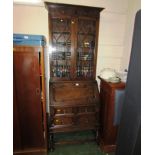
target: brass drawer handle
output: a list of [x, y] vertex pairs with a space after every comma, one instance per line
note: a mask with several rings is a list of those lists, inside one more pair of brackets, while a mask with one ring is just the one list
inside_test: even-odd
[[75, 86], [79, 86], [79, 83], [75, 83]]
[[57, 108], [57, 112], [60, 112], [62, 110], [58, 109]]
[[57, 123], [60, 121], [57, 119], [54, 121]]

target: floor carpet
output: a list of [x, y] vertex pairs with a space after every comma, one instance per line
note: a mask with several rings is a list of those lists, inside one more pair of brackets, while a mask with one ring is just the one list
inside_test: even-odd
[[[54, 152], [49, 152], [48, 155], [114, 155], [114, 153], [112, 154], [103, 153], [100, 149], [96, 142], [86, 142], [82, 144], [72, 144], [60, 145], [56, 145]], [[92, 131], [84, 131], [82, 132], [76, 132], [64, 134], [63, 133], [55, 134], [54, 138], [55, 140], [55, 142], [62, 140], [73, 140], [84, 139], [88, 139], [95, 138], [95, 133]]]
[[54, 152], [49, 152], [48, 155], [114, 155], [114, 153], [103, 153], [100, 149], [98, 145], [94, 142], [88, 142], [90, 143], [78, 144], [74, 144], [62, 145], [56, 146], [56, 148]]

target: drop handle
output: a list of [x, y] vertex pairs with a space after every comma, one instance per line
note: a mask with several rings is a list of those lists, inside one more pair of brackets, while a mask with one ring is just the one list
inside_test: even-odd
[[40, 89], [38, 88], [36, 88], [36, 95], [40, 95]]
[[75, 83], [75, 86], [79, 86], [79, 83]]

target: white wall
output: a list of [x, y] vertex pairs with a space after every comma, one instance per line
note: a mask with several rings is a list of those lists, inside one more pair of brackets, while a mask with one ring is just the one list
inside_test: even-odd
[[136, 12], [141, 9], [141, 0], [131, 0], [133, 1], [129, 1], [129, 3], [127, 13], [127, 17], [126, 28], [125, 32], [124, 47], [124, 51], [123, 53], [121, 65], [120, 64], [121, 70], [128, 69], [129, 62], [130, 58], [131, 49], [132, 45], [132, 41], [133, 33], [134, 23]]
[[13, 8], [13, 32], [16, 33], [36, 34], [42, 34], [48, 37], [48, 15], [47, 11], [44, 7], [38, 6], [19, 5], [14, 5]]
[[[120, 10], [117, 10], [117, 12], [106, 11], [101, 13], [99, 39], [98, 53], [97, 70], [97, 75], [99, 75], [100, 71], [103, 67], [106, 68], [113, 68], [116, 70], [120, 70], [120, 66], [122, 58], [124, 47], [124, 40], [125, 30], [126, 18], [126, 14], [124, 13], [124, 9]], [[118, 12], [119, 11], [121, 12]]]

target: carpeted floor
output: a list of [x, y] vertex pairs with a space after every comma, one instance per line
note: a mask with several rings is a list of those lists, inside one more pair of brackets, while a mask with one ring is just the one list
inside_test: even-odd
[[114, 155], [114, 153], [109, 154], [105, 153], [102, 152], [99, 147], [95, 142], [88, 142], [90, 143], [78, 144], [72, 144], [56, 146], [56, 148], [54, 152], [49, 152], [48, 155]]
[[[82, 144], [73, 144], [57, 145], [55, 146], [55, 150], [53, 152], [49, 151], [48, 153], [40, 153], [42, 152], [34, 153], [25, 153], [21, 155], [114, 155], [114, 153], [105, 153], [101, 151], [99, 147], [95, 141], [91, 142], [86, 142]], [[54, 137], [55, 142], [58, 142], [62, 140], [73, 140], [86, 139], [95, 138], [95, 136], [94, 132], [90, 131], [86, 131], [82, 132], [78, 132], [68, 133], [55, 134]]]
[[[87, 143], [79, 144], [72, 144], [60, 145], [56, 145], [55, 150], [54, 152], [49, 152], [48, 155], [114, 155], [114, 153], [112, 154], [103, 153], [100, 149], [96, 142], [85, 142]], [[55, 142], [59, 141], [63, 139], [64, 140], [71, 140], [86, 139], [95, 138], [95, 133], [91, 131], [84, 131], [82, 132], [76, 132], [64, 134], [55, 134]]]

